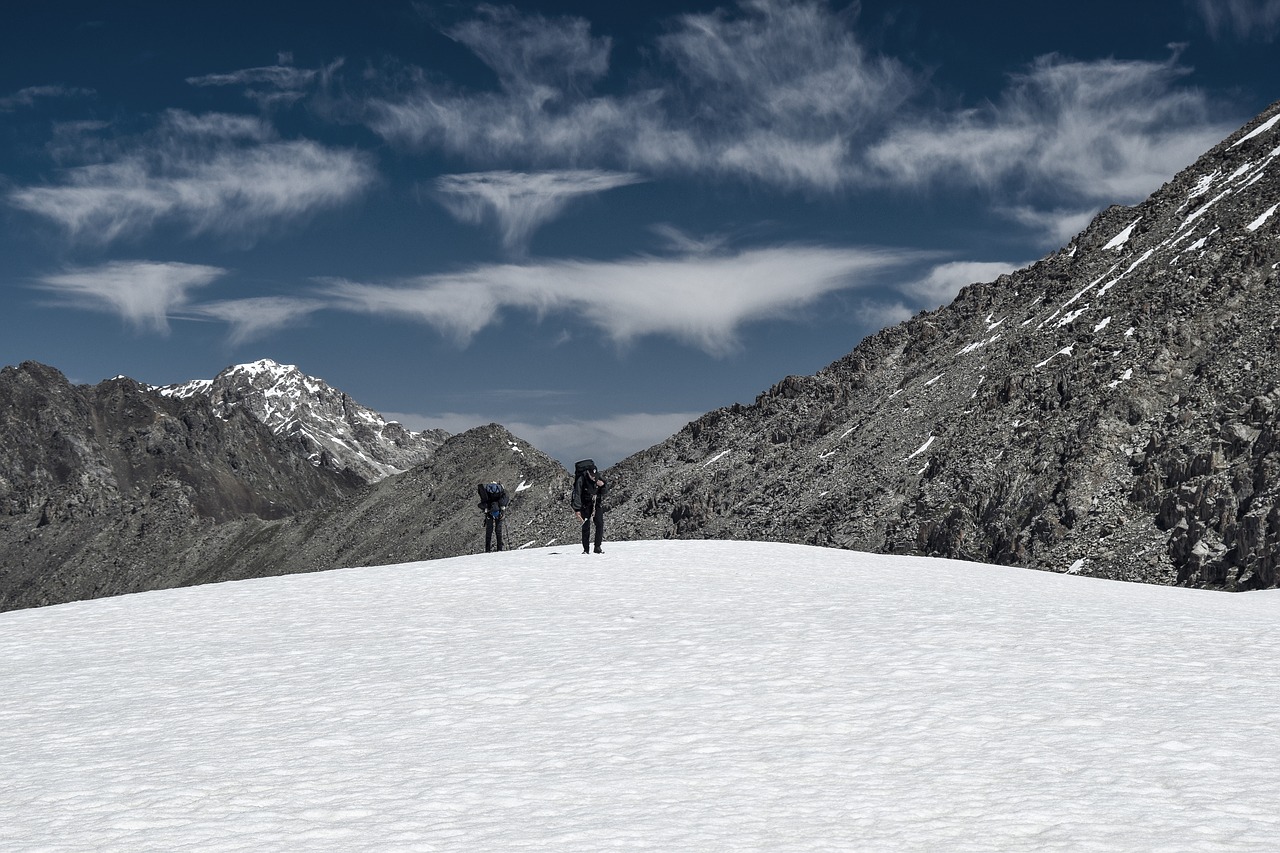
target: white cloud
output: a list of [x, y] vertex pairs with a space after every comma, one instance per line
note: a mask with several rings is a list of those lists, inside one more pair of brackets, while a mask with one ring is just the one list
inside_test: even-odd
[[447, 31], [450, 36], [468, 47], [498, 75], [501, 85], [507, 90], [536, 98], [585, 88], [604, 76], [608, 69], [611, 42], [609, 38], [592, 36], [589, 22], [580, 18], [565, 17], [554, 21], [537, 14], [522, 14], [512, 7], [482, 5], [477, 10], [478, 16]]
[[914, 309], [900, 301], [888, 302], [868, 299], [864, 301], [857, 310], [858, 319], [867, 327], [875, 331], [906, 321], [915, 315], [919, 309]]
[[311, 314], [324, 307], [324, 303], [313, 299], [279, 296], [267, 296], [210, 302], [191, 305], [183, 312], [184, 316], [213, 319], [225, 322], [231, 326], [229, 342], [233, 345], [259, 339], [270, 332], [304, 321]]
[[1192, 0], [1192, 4], [1202, 17], [1211, 36], [1215, 39], [1225, 39], [1229, 37], [1242, 41], [1256, 40], [1270, 43], [1280, 32], [1280, 0]]
[[400, 316], [423, 322], [463, 343], [497, 319], [508, 308], [542, 315], [565, 311], [588, 321], [620, 345], [650, 334], [669, 336], [714, 355], [723, 355], [737, 346], [737, 329], [746, 322], [783, 316], [806, 305], [827, 293], [870, 283], [887, 270], [919, 258], [907, 251], [785, 247], [752, 250], [724, 256], [699, 255], [672, 259], [649, 257], [610, 262], [566, 261], [485, 266], [460, 272], [423, 276], [393, 285], [330, 280], [327, 292], [335, 307], [368, 314]]
[[61, 303], [84, 309], [116, 313], [136, 328], [164, 333], [168, 331], [168, 317], [173, 310], [188, 304], [190, 291], [208, 284], [225, 274], [225, 270], [216, 267], [179, 263], [165, 263], [138, 261], [119, 261], [92, 268], [80, 268], [38, 279], [36, 287], [59, 295]]
[[450, 31], [492, 67], [499, 78], [501, 92], [463, 93], [426, 82], [408, 94], [371, 103], [367, 119], [376, 132], [401, 145], [437, 147], [482, 161], [515, 158], [518, 162], [572, 166], [586, 162], [663, 173], [701, 172], [733, 176], [790, 188], [833, 190], [851, 177], [853, 141], [880, 125], [917, 87], [917, 82], [898, 61], [871, 56], [859, 43], [847, 21], [823, 3], [782, 0], [748, 0], [736, 12], [681, 16], [658, 44], [658, 54], [676, 73], [662, 88], [635, 89], [627, 95], [596, 95], [591, 90], [607, 69], [609, 40], [592, 36], [586, 22], [576, 18], [550, 19], [489, 10], [481, 19]]
[[659, 41], [660, 49], [678, 70], [682, 93], [688, 97], [687, 115], [707, 128], [732, 127], [736, 138], [745, 139], [770, 131], [790, 143], [823, 146], [881, 124], [904, 100], [918, 90], [919, 82], [898, 60], [874, 55], [859, 43], [850, 17], [832, 12], [827, 4], [812, 2], [782, 2], [778, 0], [744, 0], [736, 16], [719, 9], [713, 13], [681, 15], [674, 30]]
[[986, 262], [959, 261], [941, 264], [934, 267], [922, 278], [900, 285], [898, 289], [913, 300], [918, 308], [931, 310], [951, 302], [962, 288], [974, 283], [993, 281], [1000, 276], [1022, 268], [1026, 264], [1013, 264], [1001, 262]]
[[225, 86], [243, 86], [264, 85], [281, 90], [294, 90], [303, 88], [311, 83], [319, 72], [314, 69], [300, 69], [284, 65], [276, 65], [245, 69], [233, 72], [190, 77], [185, 79], [188, 84], [200, 87]]
[[11, 112], [20, 108], [32, 107], [39, 99], [85, 97], [95, 94], [95, 90], [82, 88], [56, 85], [26, 87], [11, 95], [0, 97], [0, 112]]
[[290, 54], [280, 54], [280, 64], [185, 78], [188, 84], [199, 87], [240, 87], [244, 89], [245, 96], [265, 108], [292, 104], [304, 97], [308, 88], [319, 79], [335, 70], [344, 63], [341, 59], [323, 69], [307, 69], [292, 67]]
[[1234, 125], [1213, 122], [1208, 95], [1198, 90], [1177, 88], [1175, 81], [1187, 72], [1172, 60], [1164, 63], [1132, 61], [1075, 62], [1052, 56], [1040, 58], [1026, 73], [1015, 76], [1001, 100], [982, 108], [901, 123], [869, 151], [868, 160], [883, 181], [894, 186], [945, 183], [1106, 203], [1142, 199], [1230, 132]]
[[503, 171], [445, 175], [435, 181], [436, 196], [449, 212], [461, 221], [479, 224], [489, 217], [495, 218], [505, 249], [522, 254], [533, 232], [560, 214], [572, 199], [643, 181], [636, 174], [586, 170], [569, 170], [554, 172], [522, 173]]
[[662, 239], [665, 244], [674, 252], [682, 254], [693, 255], [710, 254], [721, 250], [726, 245], [726, 238], [721, 235], [711, 235], [695, 237], [670, 224], [660, 223], [650, 227], [650, 231]]
[[[563, 168], [590, 166], [662, 176], [709, 176], [807, 192], [839, 192], [868, 187], [957, 187], [985, 192], [1007, 209], [1020, 209], [1040, 229], [1060, 240], [1079, 211], [1142, 198], [1236, 127], [1204, 91], [1182, 85], [1188, 70], [1176, 61], [1074, 61], [1054, 56], [1041, 57], [1022, 73], [1012, 74], [1003, 94], [975, 109], [929, 110], [926, 81], [903, 61], [872, 52], [855, 27], [857, 12], [838, 13], [826, 3], [803, 0], [742, 0], [734, 8], [677, 16], [652, 46], [649, 71], [601, 93], [610, 45], [580, 19], [483, 13], [478, 23], [452, 31], [495, 70], [499, 90], [469, 91], [418, 78], [416, 84], [368, 104], [366, 119], [376, 131], [397, 145], [440, 149], [476, 162]], [[1255, 29], [1280, 0], [1250, 5]], [[567, 57], [565, 73], [554, 73], [552, 44]], [[1244, 20], [1233, 4], [1220, 15]]]
[[148, 231], [163, 222], [177, 222], [194, 234], [208, 233], [252, 240], [264, 229], [351, 201], [375, 180], [375, 171], [368, 157], [352, 150], [330, 149], [308, 140], [280, 140], [266, 123], [254, 117], [213, 114], [197, 116], [173, 110], [152, 134], [108, 155], [101, 161], [64, 170], [58, 184], [20, 188], [8, 194], [11, 205], [54, 221], [74, 239], [92, 244], [106, 244]]
[[1098, 211], [1097, 207], [1080, 210], [1054, 208], [1044, 210], [1028, 206], [1009, 207], [998, 211], [1003, 215], [1033, 231], [1041, 233], [1046, 241], [1055, 246], [1064, 246], [1086, 228]]
[[674, 413], [622, 413], [605, 418], [535, 424], [516, 421], [507, 428], [569, 467], [578, 459], [591, 458], [605, 469], [626, 457], [663, 441], [703, 414], [703, 412], [678, 412]]

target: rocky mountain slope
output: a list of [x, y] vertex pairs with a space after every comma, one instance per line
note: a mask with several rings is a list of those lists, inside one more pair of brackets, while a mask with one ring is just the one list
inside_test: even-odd
[[227, 417], [233, 410], [242, 409], [260, 421], [314, 465], [337, 471], [347, 470], [368, 483], [408, 469], [426, 460], [449, 435], [441, 430], [412, 432], [366, 407], [317, 378], [305, 374], [296, 367], [265, 359], [227, 368], [211, 380], [198, 380], [157, 389], [161, 394], [182, 399], [206, 398], [220, 417]]
[[55, 369], [31, 362], [0, 370], [0, 607], [62, 601], [146, 588], [163, 568], [211, 528], [243, 518], [281, 519], [354, 493], [363, 483], [349, 474], [310, 465], [256, 419], [239, 409], [217, 418], [206, 400], [168, 398], [121, 377], [92, 386], [74, 386]]
[[212, 381], [155, 390], [122, 376], [93, 386], [74, 386], [56, 369], [29, 362], [0, 370], [0, 610], [220, 580], [388, 561], [455, 555], [477, 550], [480, 516], [472, 493], [480, 480], [501, 479], [515, 492], [510, 523], [512, 544], [556, 539], [555, 522], [563, 522], [567, 475], [557, 463], [495, 426], [445, 440], [442, 433], [410, 433], [295, 369], [264, 362], [229, 369]]
[[346, 500], [278, 521], [251, 520], [208, 542], [188, 562], [200, 568], [201, 576], [186, 579], [184, 583], [264, 576], [350, 566], [378, 565], [471, 553], [483, 550], [483, 518], [475, 488], [479, 482], [502, 481], [512, 499], [504, 520], [507, 548], [576, 543], [577, 525], [567, 504], [572, 479], [561, 465], [495, 423], [450, 437], [426, 463], [368, 486]]
[[507, 520], [508, 545], [547, 544], [573, 537], [574, 523], [566, 507], [569, 477], [560, 465], [495, 424], [451, 437], [415, 468], [367, 484], [350, 470], [312, 464], [287, 440], [239, 405], [216, 411], [206, 396], [163, 394], [123, 377], [91, 386], [74, 386], [55, 369], [29, 362], [0, 372], [0, 611], [215, 581], [457, 555], [482, 549], [483, 535], [475, 488], [479, 481], [500, 480], [514, 496]]
[[964, 289], [953, 304], [879, 333], [813, 377], [788, 377], [747, 405], [710, 412], [661, 444], [625, 460], [614, 469], [613, 528], [633, 537], [722, 537], [804, 542], [870, 551], [935, 555], [1150, 582], [1202, 584], [1241, 590], [1276, 585], [1280, 544], [1280, 110], [1278, 103], [1134, 208], [1109, 208], [1064, 249], [1019, 272]]

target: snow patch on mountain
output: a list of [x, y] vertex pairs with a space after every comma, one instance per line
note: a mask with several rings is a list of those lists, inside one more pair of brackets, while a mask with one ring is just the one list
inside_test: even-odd
[[424, 462], [449, 435], [440, 430], [413, 432], [352, 400], [320, 379], [305, 374], [294, 365], [280, 364], [268, 358], [229, 367], [212, 380], [202, 379], [155, 389], [164, 395], [179, 398], [205, 397], [219, 417], [225, 418], [234, 410], [241, 409], [266, 425], [274, 433], [284, 437], [315, 466], [349, 471], [370, 483]]

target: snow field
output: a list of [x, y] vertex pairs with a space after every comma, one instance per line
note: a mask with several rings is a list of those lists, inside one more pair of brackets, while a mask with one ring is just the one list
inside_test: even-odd
[[1280, 596], [1215, 594], [943, 561], [760, 543], [608, 542], [604, 556], [583, 556], [574, 545], [224, 584], [0, 614], [0, 847], [7, 850], [956, 850], [1274, 850], [1280, 819], [1270, 801], [1280, 774], [1280, 666], [1264, 638], [1274, 635]]

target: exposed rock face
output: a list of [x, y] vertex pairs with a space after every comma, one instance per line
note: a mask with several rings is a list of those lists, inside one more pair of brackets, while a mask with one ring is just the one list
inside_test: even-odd
[[207, 528], [245, 517], [277, 520], [352, 494], [362, 483], [356, 478], [308, 464], [245, 411], [217, 418], [206, 401], [165, 398], [128, 379], [114, 379], [92, 387], [71, 385], [57, 370], [31, 362], [0, 370], [0, 609], [147, 589]]
[[811, 543], [872, 551], [936, 555], [1149, 582], [1199, 584], [1244, 589], [1276, 585], [1280, 543], [1280, 110], [1278, 103], [1137, 207], [1107, 209], [1065, 249], [995, 283], [970, 285], [951, 305], [864, 340], [852, 353], [812, 377], [788, 377], [748, 405], [710, 412], [667, 441], [622, 462], [614, 471], [613, 528], [633, 537], [737, 537]]
[[348, 471], [368, 483], [408, 469], [426, 460], [449, 435], [441, 430], [413, 432], [367, 408], [317, 378], [306, 375], [296, 367], [264, 359], [253, 363], [229, 367], [212, 380], [199, 380], [158, 389], [161, 394], [184, 399], [205, 397], [219, 416], [226, 417], [234, 410], [243, 410], [259, 420], [314, 465], [337, 471]]

